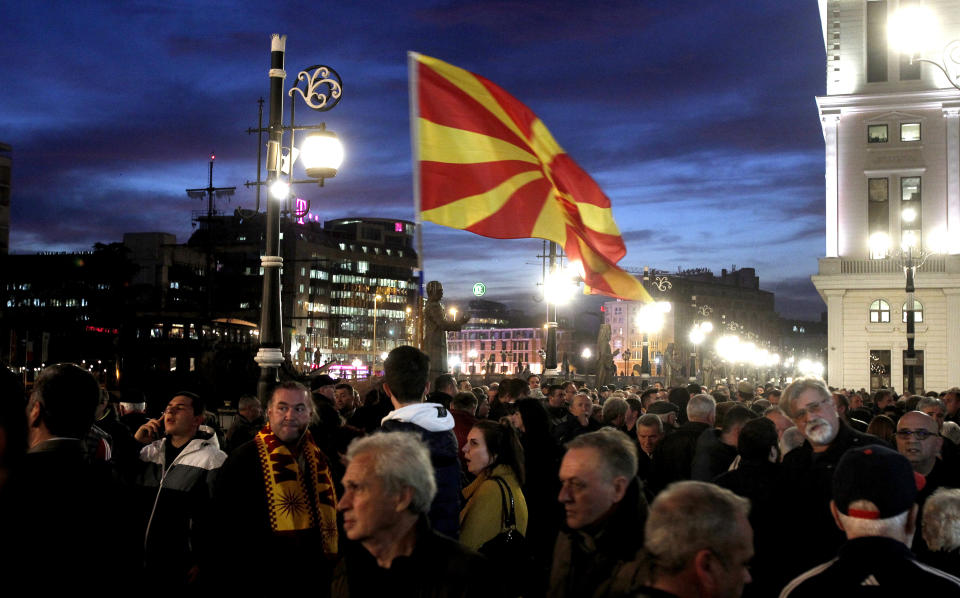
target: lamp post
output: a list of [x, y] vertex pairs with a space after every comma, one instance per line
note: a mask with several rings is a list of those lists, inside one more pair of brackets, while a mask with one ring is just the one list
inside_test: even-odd
[[626, 377], [630, 375], [630, 368], [629, 370], [631, 356], [632, 356], [630, 349], [628, 348], [623, 352], [623, 358], [625, 363], [625, 367], [624, 371]]
[[[274, 200], [267, 200], [266, 213], [266, 250], [260, 261], [264, 271], [260, 322], [259, 349], [255, 359], [261, 369], [258, 385], [258, 398], [265, 404], [272, 386], [278, 381], [278, 369], [284, 360], [281, 316], [280, 277], [283, 260], [279, 253], [280, 230], [280, 201], [289, 200], [289, 186], [294, 183], [309, 182], [323, 184], [324, 179], [335, 176], [343, 157], [343, 150], [334, 133], [325, 130], [325, 125], [295, 127], [294, 122], [294, 92], [298, 92], [309, 107], [319, 111], [329, 110], [339, 102], [342, 87], [338, 74], [331, 68], [321, 65], [310, 67], [298, 74], [297, 83], [287, 92], [291, 99], [291, 126], [283, 126], [284, 65], [286, 36], [273, 34], [271, 41], [269, 116], [266, 166], [268, 175], [266, 183]], [[300, 151], [293, 148], [295, 130], [317, 129], [319, 133], [309, 136]], [[293, 163], [301, 153], [309, 180], [293, 181]], [[284, 155], [284, 136], [290, 131], [290, 150]], [[258, 156], [257, 198], [259, 203], [259, 177], [260, 161]], [[306, 91], [298, 87], [301, 81], [306, 82]], [[261, 135], [265, 129], [259, 128], [255, 130]], [[287, 180], [283, 181], [282, 174], [287, 174]]]
[[475, 373], [476, 367], [475, 363], [478, 356], [478, 350], [471, 348], [468, 352], [468, 356], [470, 360], [470, 373], [473, 374]]
[[960, 40], [951, 40], [941, 50], [941, 63], [921, 56], [932, 44], [939, 42], [939, 35], [936, 16], [928, 7], [915, 4], [910, 4], [898, 9], [889, 20], [888, 37], [890, 47], [908, 57], [910, 63], [924, 63], [933, 66], [943, 74], [950, 85], [959, 90], [960, 86]]
[[642, 334], [641, 373], [641, 378], [647, 379], [651, 376], [651, 371], [649, 353], [649, 335], [653, 333], [658, 333], [662, 328], [664, 324], [665, 314], [671, 312], [671, 303], [663, 301], [645, 303], [638, 311], [636, 321], [636, 325]]
[[689, 339], [691, 343], [692, 347], [690, 358], [690, 371], [689, 380], [695, 383], [698, 379], [697, 356], [698, 347], [705, 339], [706, 335], [710, 333], [713, 329], [712, 322], [705, 321], [695, 324], [692, 328], [689, 334]]

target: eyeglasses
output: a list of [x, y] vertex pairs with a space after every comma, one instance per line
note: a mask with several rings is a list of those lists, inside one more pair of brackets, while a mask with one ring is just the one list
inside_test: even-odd
[[809, 413], [820, 413], [827, 404], [832, 404], [832, 397], [828, 397], [816, 402], [811, 403], [804, 408], [798, 409], [796, 411], [795, 419], [805, 419]]
[[902, 429], [896, 431], [896, 435], [902, 439], [908, 440], [912, 437], [916, 437], [920, 441], [926, 440], [928, 438], [936, 435], [936, 433], [923, 429], [909, 430], [911, 429]]

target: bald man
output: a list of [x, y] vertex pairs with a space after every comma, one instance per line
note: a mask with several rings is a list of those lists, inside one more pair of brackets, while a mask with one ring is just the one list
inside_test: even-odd
[[[896, 439], [898, 451], [908, 459], [914, 471], [925, 477], [926, 483], [918, 494], [916, 502], [919, 506], [918, 521], [922, 521], [923, 509], [926, 501], [939, 487], [960, 487], [960, 476], [950, 467], [945, 465], [940, 456], [943, 439], [939, 434], [937, 421], [925, 413], [918, 411], [911, 411], [902, 416], [897, 424]], [[929, 550], [918, 528], [914, 538], [913, 549], [921, 561], [926, 560], [929, 554]]]

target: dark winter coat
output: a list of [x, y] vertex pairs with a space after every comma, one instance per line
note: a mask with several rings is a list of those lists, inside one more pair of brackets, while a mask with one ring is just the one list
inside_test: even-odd
[[433, 531], [422, 516], [417, 526], [417, 537], [414, 549], [410, 556], [395, 558], [388, 569], [382, 568], [363, 546], [355, 542], [347, 542], [343, 549], [344, 557], [337, 566], [334, 575], [331, 594], [335, 598], [390, 596], [392, 598], [414, 598], [500, 597], [505, 595], [499, 585], [495, 573], [490, 571], [488, 561], [482, 556], [467, 549], [458, 543]]
[[555, 547], [548, 594], [549, 598], [609, 598], [628, 595], [642, 580], [640, 564], [648, 506], [637, 481], [633, 478], [623, 498], [609, 517], [588, 529], [574, 530], [564, 527], [558, 535]]
[[437, 487], [437, 491], [428, 516], [434, 530], [455, 539], [459, 536], [459, 521], [461, 482], [457, 440], [453, 432], [454, 420], [449, 411], [441, 405], [433, 403], [412, 403], [393, 411], [384, 418], [381, 428], [385, 431], [408, 431], [418, 433], [430, 451]]

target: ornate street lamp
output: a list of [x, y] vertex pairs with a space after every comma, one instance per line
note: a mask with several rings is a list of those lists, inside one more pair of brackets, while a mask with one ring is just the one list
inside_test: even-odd
[[[343, 158], [343, 149], [333, 132], [326, 131], [325, 124], [317, 126], [294, 126], [294, 93], [298, 92], [309, 108], [319, 111], [331, 110], [341, 99], [342, 86], [339, 76], [332, 68], [320, 64], [310, 67], [298, 73], [297, 82], [287, 93], [291, 100], [290, 126], [283, 126], [284, 65], [286, 36], [272, 34], [271, 45], [269, 123], [267, 129], [259, 128], [248, 132], [269, 133], [266, 161], [267, 185], [273, 200], [268, 199], [266, 207], [266, 250], [261, 259], [263, 271], [263, 284], [260, 326], [260, 346], [255, 359], [262, 370], [258, 384], [258, 397], [265, 404], [272, 386], [278, 381], [278, 368], [284, 362], [281, 316], [280, 277], [283, 260], [279, 252], [281, 202], [289, 201], [290, 185], [306, 182], [323, 185], [324, 179], [335, 176]], [[303, 159], [310, 180], [293, 180], [293, 165], [299, 155]], [[315, 130], [319, 132], [308, 137], [301, 151], [294, 148], [294, 138], [296, 130]], [[258, 154], [258, 178], [256, 183], [246, 183], [257, 186], [257, 200], [259, 204], [260, 172], [261, 162]], [[284, 147], [284, 136], [290, 132], [290, 147]], [[305, 83], [305, 90], [299, 87], [301, 82]]]

